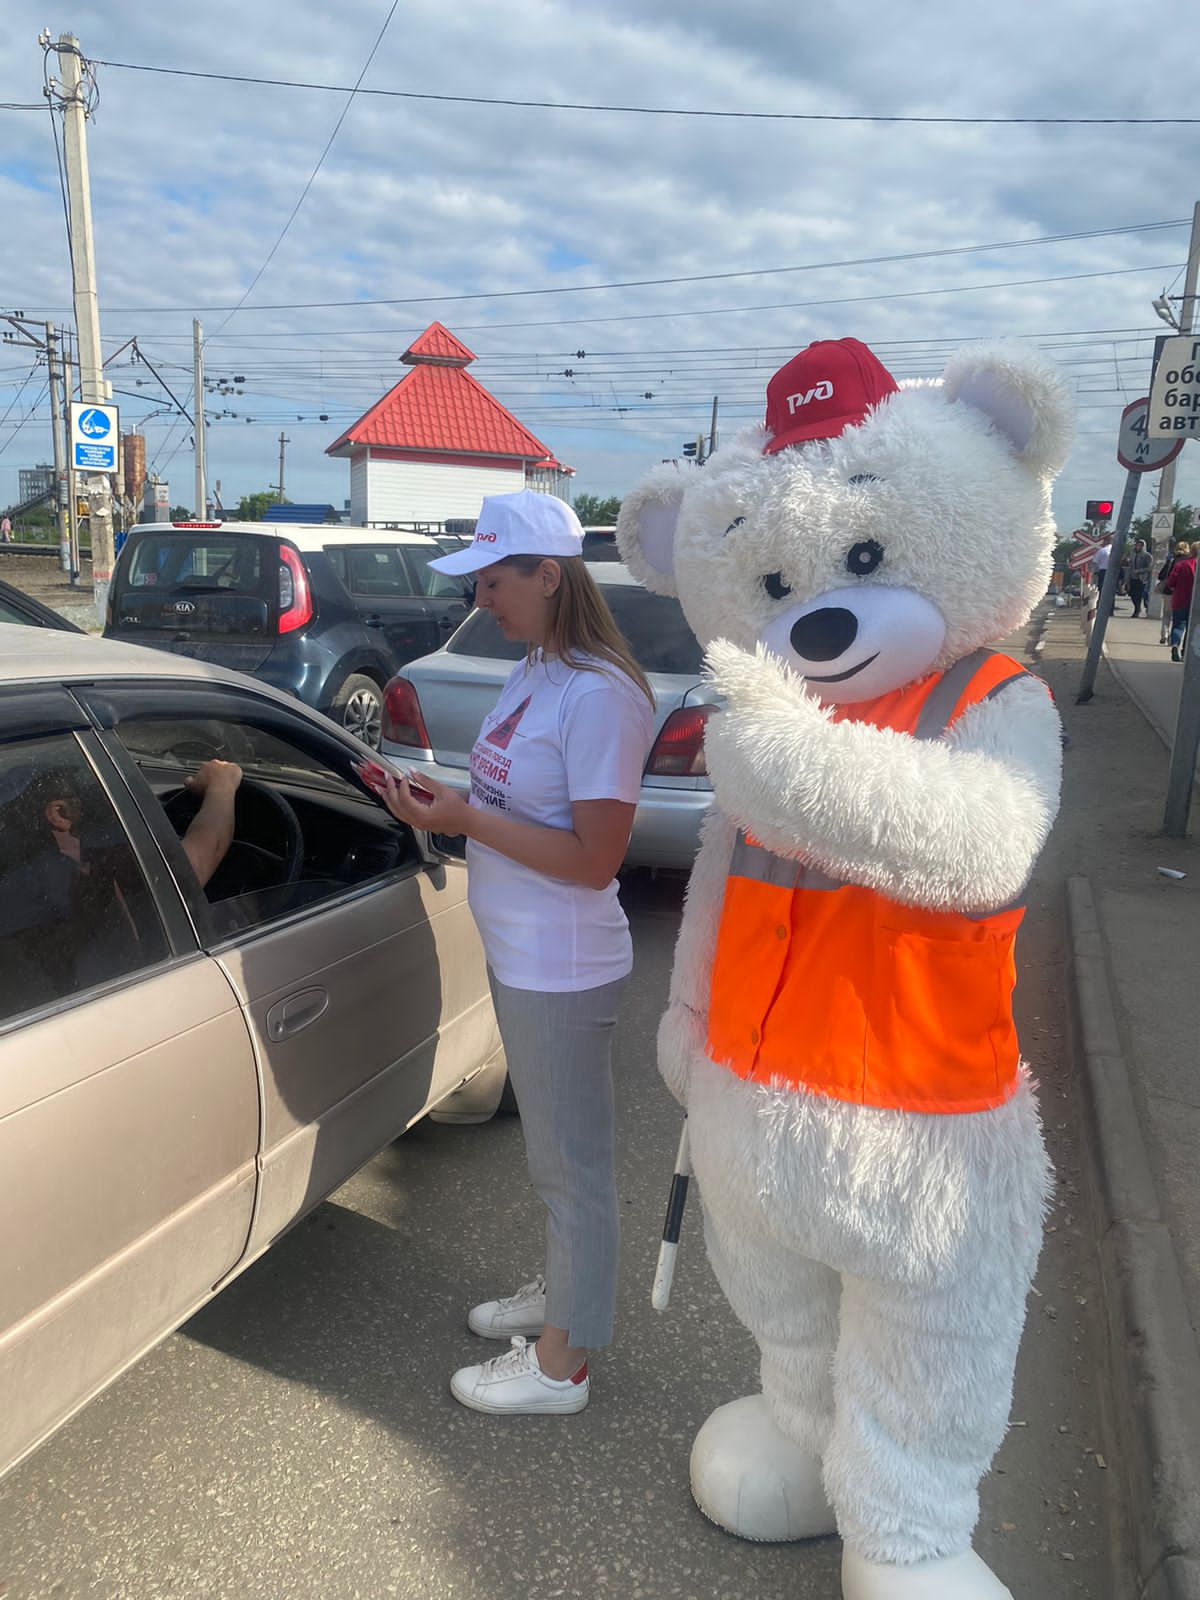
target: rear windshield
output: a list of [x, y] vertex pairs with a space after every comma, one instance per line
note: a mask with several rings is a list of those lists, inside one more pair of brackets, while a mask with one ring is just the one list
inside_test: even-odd
[[[683, 615], [678, 600], [654, 595], [637, 586], [599, 583], [599, 587], [619, 629], [631, 646], [633, 655], [643, 671], [699, 677], [702, 652]], [[454, 654], [517, 661], [527, 653], [524, 643], [506, 640], [489, 611], [475, 610], [447, 645], [448, 652]]]
[[278, 553], [276, 541], [258, 537], [216, 534], [199, 538], [147, 535], [136, 540], [124, 578], [127, 588], [197, 592], [232, 591], [269, 600], [277, 586]]

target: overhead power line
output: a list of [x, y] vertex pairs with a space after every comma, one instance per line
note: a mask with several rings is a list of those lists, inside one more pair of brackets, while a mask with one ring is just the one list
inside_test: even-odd
[[570, 102], [377, 88], [364, 90], [319, 82], [211, 72], [145, 64], [102, 60], [96, 63], [114, 69], [260, 86], [281, 87], [338, 93], [357, 92], [382, 98], [513, 108], [667, 117], [794, 122], [1013, 126], [1024, 125], [1139, 125], [1154, 126], [1195, 124], [1198, 117], [1054, 116], [981, 116], [863, 113], [777, 112]]
[[392, 0], [391, 6], [352, 89], [348, 90], [348, 97], [330, 135], [291, 212], [257, 272], [236, 306], [231, 309], [217, 332], [222, 331], [235, 314], [240, 310], [262, 277], [299, 212], [333, 145], [396, 11], [400, 0]]
[[[1191, 227], [1191, 218], [1185, 218], [1012, 240], [840, 260], [806, 263], [770, 268], [741, 269], [714, 273], [580, 285], [557, 286], [399, 298], [257, 304], [252, 309], [259, 312], [377, 306], [411, 306], [499, 300], [546, 295], [565, 295], [647, 287], [676, 286], [776, 275], [785, 275], [941, 258], [1176, 229]], [[236, 306], [114, 306], [107, 308], [110, 314], [156, 314], [213, 313], [240, 309], [241, 302]], [[1127, 270], [1174, 270], [1172, 266]]]

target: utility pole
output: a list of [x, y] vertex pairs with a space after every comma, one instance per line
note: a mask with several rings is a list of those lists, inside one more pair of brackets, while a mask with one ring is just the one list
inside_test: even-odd
[[285, 449], [287, 444], [291, 442], [281, 431], [279, 438], [279, 474], [277, 487], [279, 502], [283, 504], [284, 496], [285, 472]]
[[207, 516], [205, 414], [204, 409], [202, 329], [199, 320], [193, 319], [194, 384], [194, 430], [196, 519], [203, 521]]
[[[1178, 333], [1189, 334], [1194, 326], [1197, 279], [1200, 266], [1200, 201], [1194, 207], [1190, 244], [1185, 276], [1184, 290], [1176, 323]], [[1170, 512], [1174, 503], [1177, 459], [1164, 466], [1160, 477], [1155, 511]], [[1164, 554], [1169, 555], [1174, 544], [1173, 529]], [[1154, 550], [1153, 538], [1149, 546]]]
[[[77, 585], [81, 562], [76, 474], [73, 466], [71, 453], [68, 447], [67, 456], [67, 499], [69, 519], [68, 523], [70, 546], [70, 567], [72, 575], [72, 584]], [[74, 385], [74, 362], [68, 342], [70, 335], [65, 335], [62, 361], [64, 396], [64, 425], [69, 417]]]
[[718, 440], [717, 429], [718, 397], [714, 395], [713, 399], [708, 451], [708, 456], [714, 454], [717, 448]]
[[78, 573], [73, 558], [65, 428], [57, 346], [57, 334], [53, 323], [46, 322], [45, 329], [48, 371], [48, 387], [51, 412], [55, 491], [54, 501], [62, 570], [68, 574], [72, 586], [77, 585]]
[[[110, 400], [110, 389], [103, 375], [91, 207], [82, 58], [78, 40], [73, 34], [62, 34], [56, 46], [60, 66], [66, 176], [75, 321], [79, 345], [80, 393], [84, 403], [105, 404]], [[95, 604], [99, 620], [104, 621], [114, 558], [112, 498], [110, 481], [104, 473], [88, 472], [83, 479], [89, 510]]]

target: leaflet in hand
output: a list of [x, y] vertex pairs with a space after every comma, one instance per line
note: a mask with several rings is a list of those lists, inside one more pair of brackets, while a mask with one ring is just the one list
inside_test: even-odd
[[388, 776], [397, 782], [402, 778], [407, 779], [413, 797], [422, 804], [432, 804], [435, 797], [431, 791], [424, 787], [417, 775], [401, 771], [390, 764], [378, 759], [366, 759], [352, 761], [353, 769], [364, 784], [381, 799], [385, 799]]

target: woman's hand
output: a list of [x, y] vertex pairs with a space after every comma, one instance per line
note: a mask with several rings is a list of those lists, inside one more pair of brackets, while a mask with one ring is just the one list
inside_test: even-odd
[[434, 797], [429, 803], [417, 797], [417, 792], [405, 777], [395, 778], [389, 771], [381, 796], [390, 813], [398, 820], [416, 828], [450, 836], [466, 834], [470, 808], [465, 798], [449, 787], [430, 777], [420, 776], [420, 786]]

